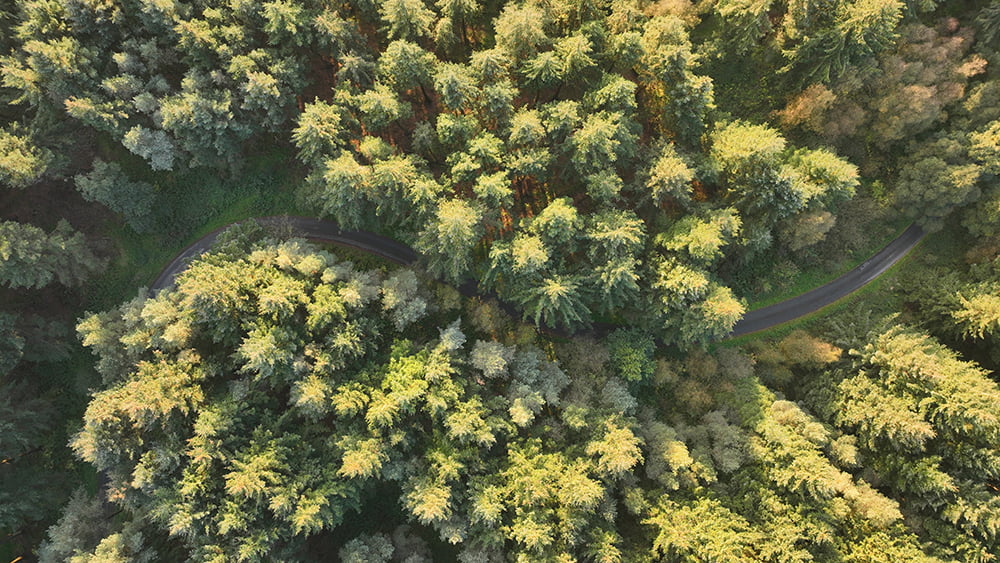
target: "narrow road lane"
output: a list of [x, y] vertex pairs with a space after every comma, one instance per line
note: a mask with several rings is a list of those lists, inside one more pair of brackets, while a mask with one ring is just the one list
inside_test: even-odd
[[[336, 222], [300, 216], [269, 216], [253, 219], [263, 227], [289, 231], [294, 235], [314, 241], [341, 245], [379, 256], [402, 265], [412, 265], [420, 256], [410, 247], [393, 239], [365, 231], [342, 231]], [[180, 273], [184, 271], [192, 260], [208, 250], [222, 232], [232, 225], [226, 225], [206, 235], [186, 248], [165, 267], [149, 288], [154, 291], [170, 287]]]
[[744, 335], [766, 329], [798, 318], [819, 310], [856, 291], [873, 280], [886, 271], [920, 242], [925, 234], [921, 228], [913, 224], [898, 237], [873, 256], [852, 270], [838, 278], [822, 286], [784, 301], [748, 312], [734, 327], [731, 337]]
[[[730, 336], [739, 336], [766, 329], [812, 313], [854, 292], [881, 275], [919, 243], [925, 233], [918, 227], [912, 224], [895, 240], [859, 266], [828, 284], [782, 302], [747, 313], [735, 326]], [[319, 242], [336, 244], [357, 249], [403, 265], [411, 265], [421, 257], [410, 247], [393, 239], [366, 231], [342, 231], [337, 224], [331, 221], [299, 216], [272, 216], [253, 219], [263, 226], [287, 230], [297, 236]], [[150, 287], [153, 292], [170, 287], [191, 261], [209, 249], [228, 225], [208, 234], [185, 249], [166, 266]], [[465, 296], [476, 295], [476, 284], [469, 282], [458, 288]], [[501, 302], [504, 309], [517, 316], [512, 307]]]

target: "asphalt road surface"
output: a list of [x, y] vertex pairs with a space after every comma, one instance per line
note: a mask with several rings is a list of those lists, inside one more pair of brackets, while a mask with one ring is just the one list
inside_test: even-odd
[[[412, 248], [393, 239], [365, 231], [342, 231], [336, 223], [320, 219], [296, 216], [271, 216], [253, 219], [262, 226], [280, 231], [287, 230], [291, 235], [319, 242], [336, 244], [357, 249], [403, 265], [411, 265], [420, 257]], [[150, 287], [154, 291], [172, 286], [177, 276], [186, 269], [190, 261], [207, 251], [217, 239], [219, 235], [231, 225], [227, 225], [212, 232], [191, 244], [173, 259], [162, 271]]]
[[[735, 326], [730, 336], [739, 336], [766, 329], [812, 313], [856, 291], [886, 271], [921, 241], [925, 233], [915, 225], [911, 225], [897, 238], [875, 255], [844, 275], [825, 285], [785, 301], [747, 313]], [[421, 256], [410, 247], [393, 239], [365, 231], [343, 231], [332, 221], [296, 216], [272, 216], [253, 219], [263, 226], [315, 241], [340, 245], [357, 249], [403, 265], [412, 265]], [[185, 249], [166, 266], [150, 287], [153, 292], [172, 286], [178, 274], [184, 271], [191, 260], [206, 252], [228, 225], [203, 237]], [[457, 288], [465, 296], [477, 295], [476, 283], [470, 281]], [[502, 308], [516, 317], [520, 316], [507, 304], [498, 300]]]
[[913, 224], [906, 229], [902, 234], [873, 256], [852, 270], [838, 278], [822, 286], [790, 299], [765, 307], [748, 312], [734, 327], [731, 337], [744, 335], [769, 328], [798, 318], [819, 310], [854, 292], [873, 280], [886, 271], [920, 242], [925, 234], [921, 228]]

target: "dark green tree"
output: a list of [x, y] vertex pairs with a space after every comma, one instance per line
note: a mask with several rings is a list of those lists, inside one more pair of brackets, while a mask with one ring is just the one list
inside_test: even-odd
[[101, 262], [87, 245], [82, 233], [74, 232], [67, 222], [63, 221], [49, 234], [32, 225], [8, 221], [0, 224], [0, 283], [12, 288], [38, 288], [55, 281], [67, 285], [79, 284], [101, 267]]
[[117, 163], [107, 163], [97, 158], [90, 173], [77, 175], [74, 179], [77, 188], [86, 200], [100, 202], [113, 211], [123, 216], [125, 222], [137, 232], [141, 233], [148, 232], [153, 228], [152, 213], [156, 198], [156, 193], [153, 186], [145, 182], [131, 180]]

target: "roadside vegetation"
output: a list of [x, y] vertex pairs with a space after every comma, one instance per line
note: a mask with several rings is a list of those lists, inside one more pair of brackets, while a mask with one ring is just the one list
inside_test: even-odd
[[[991, 1], [836, 0], [832, 2], [640, 0], [523, 0], [167, 1], [13, 0], [0, 10], [0, 558], [50, 561], [266, 560], [424, 561], [992, 561], [1000, 554], [1000, 389], [995, 381], [1000, 345], [1000, 3]], [[285, 214], [319, 217], [400, 239], [425, 256], [412, 270], [243, 223], [181, 275], [175, 288], [151, 296], [144, 290], [178, 252], [207, 233], [250, 217]], [[731, 342], [721, 342], [745, 312], [821, 285], [870, 256], [914, 220], [932, 234], [913, 255], [866, 289], [808, 319]], [[453, 288], [464, 282], [500, 300], [465, 299]], [[597, 322], [620, 327], [601, 336], [588, 329]]]

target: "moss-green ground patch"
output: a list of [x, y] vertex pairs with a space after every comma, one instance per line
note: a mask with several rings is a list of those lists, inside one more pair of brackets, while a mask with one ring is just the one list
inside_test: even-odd
[[254, 156], [239, 174], [230, 175], [212, 170], [196, 169], [167, 173], [154, 172], [132, 158], [114, 156], [133, 179], [147, 181], [157, 188], [160, 204], [154, 212], [156, 219], [155, 232], [140, 234], [118, 221], [105, 224], [105, 235], [117, 245], [118, 253], [104, 274], [97, 277], [86, 288], [86, 309], [97, 310], [109, 308], [135, 295], [138, 290], [149, 285], [172, 258], [193, 242], [221, 226], [252, 217], [286, 214], [304, 214], [294, 195], [304, 176], [290, 151], [280, 148]]

